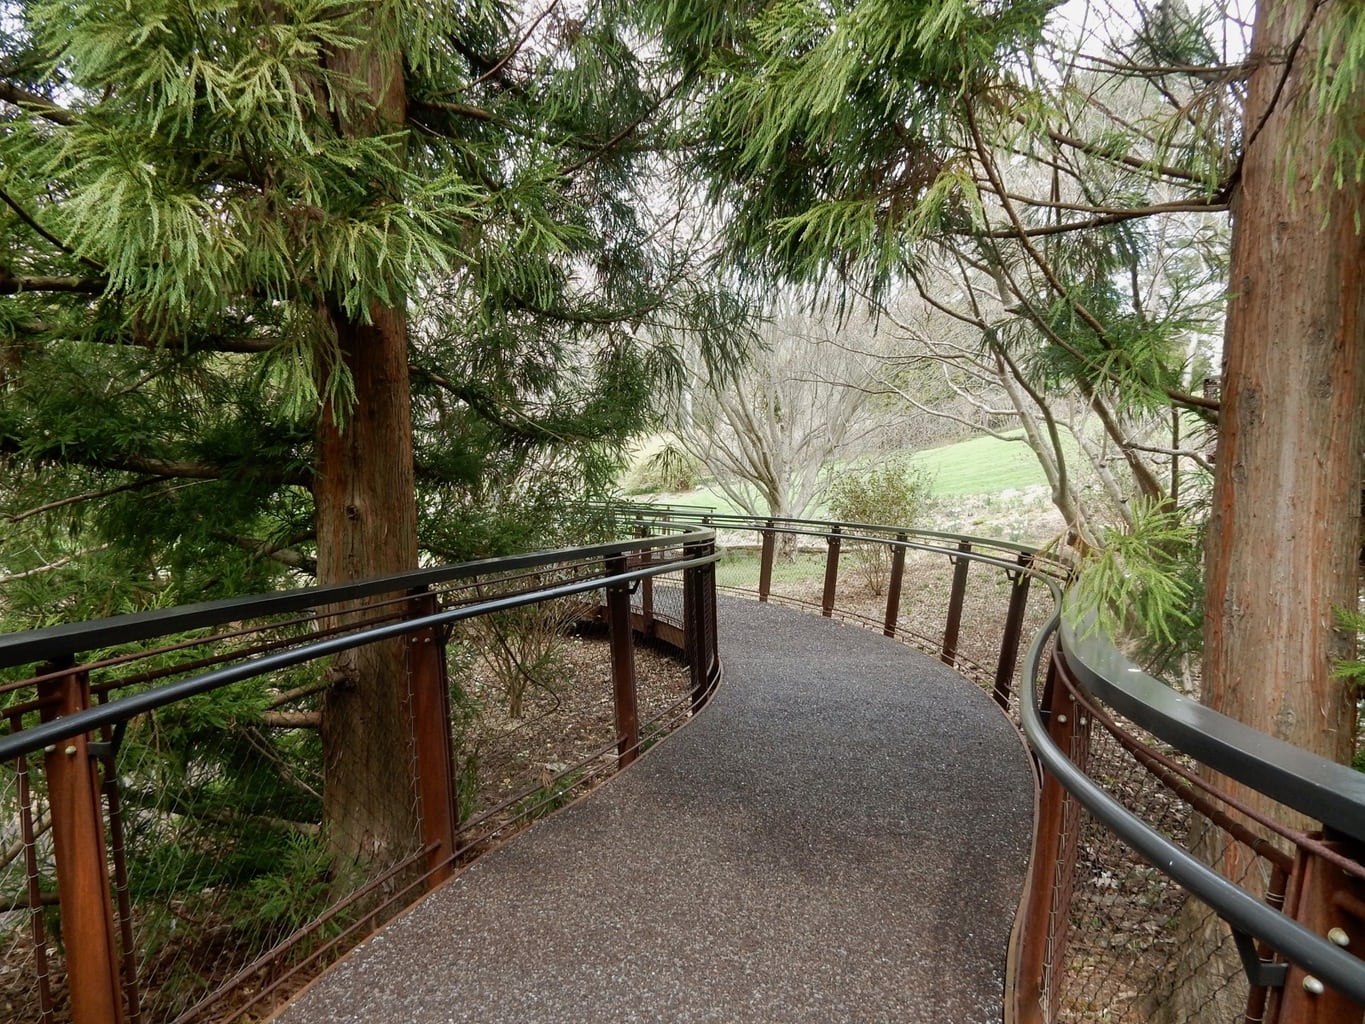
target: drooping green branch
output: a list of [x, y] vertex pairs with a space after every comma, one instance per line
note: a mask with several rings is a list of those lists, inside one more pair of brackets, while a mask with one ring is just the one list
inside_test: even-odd
[[594, 439], [588, 434], [562, 431], [553, 426], [539, 422], [519, 411], [500, 407], [487, 392], [473, 385], [456, 382], [439, 373], [413, 364], [409, 369], [412, 375], [428, 381], [466, 404], [481, 417], [509, 435], [533, 442], [574, 443], [585, 443]]
[[[133, 453], [105, 452], [79, 448], [70, 444], [62, 446], [61, 457], [63, 461], [96, 469], [128, 472], [163, 479], [206, 480], [252, 480], [283, 486], [311, 487], [312, 473], [301, 468], [285, 468], [255, 464], [249, 466], [235, 467], [186, 459], [164, 458]], [[0, 438], [0, 454], [33, 456], [33, 452], [25, 452], [14, 438]]]
[[269, 336], [232, 336], [207, 334], [166, 339], [153, 337], [145, 333], [134, 330], [129, 333], [80, 332], [69, 326], [36, 321], [22, 321], [12, 325], [16, 333], [51, 340], [117, 346], [124, 345], [151, 350], [165, 350], [187, 352], [215, 352], [245, 354], [258, 354], [268, 352], [280, 343], [280, 339]]

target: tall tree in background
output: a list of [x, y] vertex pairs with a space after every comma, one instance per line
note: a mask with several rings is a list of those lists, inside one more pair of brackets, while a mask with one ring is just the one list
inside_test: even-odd
[[[549, 8], [522, 23], [516, 5], [294, 0], [203, 5], [167, 0], [112, 4], [55, 1], [5, 4], [0, 72], [0, 338], [0, 445], [9, 473], [3, 497], [12, 526], [0, 551], [9, 623], [107, 613], [269, 587], [288, 569], [327, 583], [413, 568], [423, 548], [447, 556], [487, 550], [494, 535], [484, 522], [464, 530], [469, 511], [500, 490], [526, 499], [515, 484], [539, 458], [556, 465], [561, 496], [578, 490], [650, 416], [641, 395], [678, 370], [674, 335], [686, 328], [709, 355], [734, 338], [736, 306], [719, 293], [662, 201], [670, 182], [655, 132], [668, 122], [668, 86], [629, 47], [607, 7], [577, 18]], [[384, 861], [411, 843], [414, 801], [402, 792], [410, 767], [400, 709], [401, 659], [381, 655], [338, 662], [323, 702], [327, 763], [327, 807], [339, 853]]]

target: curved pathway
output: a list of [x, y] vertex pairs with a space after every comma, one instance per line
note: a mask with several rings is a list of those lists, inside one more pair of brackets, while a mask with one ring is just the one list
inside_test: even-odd
[[940, 664], [866, 630], [751, 601], [723, 600], [719, 610], [725, 682], [699, 717], [597, 791], [496, 850], [360, 946], [281, 1013], [280, 1022], [468, 1022], [480, 1024], [879, 1022], [969, 1024], [999, 1022], [1006, 939], [1024, 876], [1033, 801], [1031, 770], [1019, 737], [984, 693]]

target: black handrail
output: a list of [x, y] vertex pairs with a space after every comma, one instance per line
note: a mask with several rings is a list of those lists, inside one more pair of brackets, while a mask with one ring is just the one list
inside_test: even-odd
[[[955, 533], [877, 524], [782, 517], [753, 516], [733, 513], [715, 514], [688, 509], [681, 512], [670, 509], [658, 519], [648, 518], [648, 511], [642, 506], [627, 506], [625, 510], [654, 525], [677, 525], [691, 522], [716, 530], [725, 528], [820, 538], [827, 537], [836, 526], [841, 542], [868, 542], [936, 554], [949, 555], [1013, 571], [1021, 568], [1016, 556], [1027, 555], [1033, 560], [1027, 572], [1035, 578], [1066, 580], [1071, 576], [1071, 565], [1064, 560], [1047, 554], [1047, 550], [1020, 543]], [[982, 548], [1007, 552], [1014, 557], [1007, 561], [983, 552]], [[958, 547], [964, 541], [973, 548], [965, 551]], [[951, 542], [953, 546], [948, 548], [941, 542]]]
[[1180, 694], [1127, 659], [1087, 620], [1076, 622], [1063, 615], [1060, 631], [1068, 666], [1083, 687], [1147, 731], [1222, 774], [1355, 839], [1365, 840], [1365, 774], [1315, 755], [1230, 718]]
[[242, 598], [231, 598], [0, 635], [0, 668], [45, 661], [58, 661], [114, 644], [135, 642], [231, 622], [346, 603], [379, 594], [418, 589], [481, 576], [617, 554], [631, 554], [715, 537], [707, 528], [679, 526], [673, 535], [638, 538], [581, 547], [557, 549], [440, 566], [331, 586], [302, 588]]
[[[950, 555], [1029, 575], [1047, 585], [1054, 601], [1053, 615], [1032, 641], [1022, 671], [1020, 723], [1032, 749], [1049, 773], [1119, 839], [1212, 909], [1238, 931], [1262, 941], [1329, 984], [1365, 1004], [1365, 963], [1251, 895], [1143, 822], [1086, 775], [1049, 736], [1038, 710], [1037, 682], [1049, 642], [1056, 636], [1056, 654], [1080, 687], [1174, 747], [1345, 834], [1365, 840], [1365, 777], [1265, 735], [1178, 695], [1123, 657], [1103, 633], [1065, 620], [1060, 582], [1066, 566], [1055, 559], [1028, 567], [978, 551], [948, 550], [944, 540], [1015, 554], [1042, 555], [1025, 545], [945, 533], [857, 523], [838, 525], [841, 540], [863, 540]], [[443, 567], [329, 588], [314, 588], [239, 600], [230, 600], [0, 637], [0, 666], [56, 658], [99, 647], [248, 618], [315, 607], [500, 572], [714, 540], [716, 527], [828, 536], [836, 525], [825, 521], [669, 510], [656, 516], [645, 511], [642, 518], [680, 533]], [[569, 596], [720, 560], [718, 553], [653, 563], [624, 573], [602, 575], [405, 620], [267, 655], [132, 695], [0, 738], [0, 760], [6, 760], [198, 693], [382, 639], [559, 596]], [[684, 528], [686, 520], [696, 520], [707, 528]]]
[[[248, 679], [421, 630], [558, 598], [576, 595], [645, 578], [715, 563], [721, 556], [714, 552], [705, 555], [660, 561], [621, 573], [604, 573], [581, 580], [461, 606], [438, 613], [367, 628], [359, 632], [308, 643], [292, 649], [245, 659], [238, 663], [116, 699], [0, 737], [0, 762], [8, 761], [81, 734], [125, 722], [141, 714]], [[464, 569], [470, 566], [494, 566], [499, 571], [509, 568], [509, 561], [518, 561], [519, 567], [553, 564], [568, 555], [580, 560], [585, 553], [597, 555], [626, 553], [659, 546], [634, 541], [541, 553], [511, 559], [493, 559], [443, 569]], [[382, 578], [386, 586], [377, 586], [379, 579], [358, 584], [371, 594], [407, 588], [412, 577], [431, 573], [416, 573]], [[334, 602], [336, 587], [288, 592], [295, 599], [326, 593], [330, 599], [293, 607], [306, 607]], [[711, 531], [689, 531], [687, 543], [710, 540]], [[236, 605], [259, 609], [258, 599], [246, 599]], [[117, 643], [131, 639], [127, 633], [115, 633]], [[479, 574], [443, 575], [442, 580]], [[215, 610], [233, 603], [229, 602], [213, 602]], [[675, 546], [678, 538], [668, 538], [667, 546]], [[118, 618], [104, 621], [118, 624]]]
[[[625, 511], [653, 524], [665, 525], [695, 522], [714, 528], [764, 529], [810, 536], [824, 536], [837, 524], [844, 539], [851, 538], [850, 530], [865, 531], [857, 539], [880, 542], [895, 542], [897, 533], [955, 542], [968, 541], [972, 544], [1041, 557], [1047, 552], [1034, 545], [978, 536], [884, 524], [826, 520], [792, 517], [757, 516], [741, 513], [717, 513], [683, 507], [668, 507], [657, 514], [652, 514], [647, 506], [627, 505]], [[1065, 562], [1056, 558], [1055, 565], [1064, 566]]]
[[[1236, 930], [1260, 940], [1316, 976], [1365, 1004], [1365, 963], [1246, 892], [1181, 847], [1166, 839], [1110, 796], [1073, 763], [1048, 734], [1039, 713], [1036, 683], [1047, 643], [1057, 630], [1061, 614], [1059, 610], [1033, 641], [1025, 661], [1020, 707], [1023, 728], [1030, 745], [1049, 772], [1095, 817], [1138, 854], [1205, 903]], [[1065, 655], [1065, 633], [1059, 644]], [[1204, 709], [1209, 716], [1218, 714]]]
[[[1023, 667], [1020, 713], [1024, 735], [1046, 769], [1098, 820], [1143, 858], [1209, 906], [1234, 929], [1262, 941], [1289, 960], [1365, 1004], [1365, 962], [1253, 896], [1142, 821], [1088, 777], [1049, 736], [1041, 718], [1036, 687], [1049, 641], [1057, 636], [1056, 652], [1081, 688], [1184, 753], [1341, 833], [1365, 840], [1365, 775], [1273, 738], [1184, 697], [1125, 658], [1102, 631], [1066, 613], [1059, 579], [1065, 573], [1038, 566], [1022, 569], [1048, 586], [1054, 601], [1054, 614], [1033, 640]], [[869, 540], [940, 552], [931, 545], [876, 534], [893, 532], [1037, 554], [1026, 546], [944, 533], [899, 529], [887, 526], [717, 514], [683, 515], [669, 512], [669, 522], [697, 518], [709, 526], [811, 534], [816, 526], [825, 536], [837, 526], [841, 540]], [[972, 552], [966, 557], [1019, 571], [1021, 567]]]

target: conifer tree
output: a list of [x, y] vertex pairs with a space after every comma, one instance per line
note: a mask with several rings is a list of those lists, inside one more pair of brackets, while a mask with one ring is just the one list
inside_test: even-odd
[[[3, 496], [12, 527], [0, 556], [11, 627], [254, 590], [302, 575], [326, 583], [414, 568], [423, 548], [444, 558], [485, 552], [502, 544], [488, 509], [574, 493], [601, 479], [624, 440], [650, 417], [649, 390], [677, 373], [676, 334], [690, 331], [709, 355], [733, 343], [739, 307], [719, 291], [665, 203], [668, 88], [626, 41], [610, 4], [578, 17], [550, 8], [524, 19], [516, 4], [252, 0], [233, 2], [41, 0], [5, 5], [0, 72], [0, 451], [9, 474]], [[412, 843], [413, 801], [402, 797], [410, 769], [399, 706], [401, 658], [379, 651], [333, 665], [323, 703], [329, 817], [339, 852], [384, 862]]]

